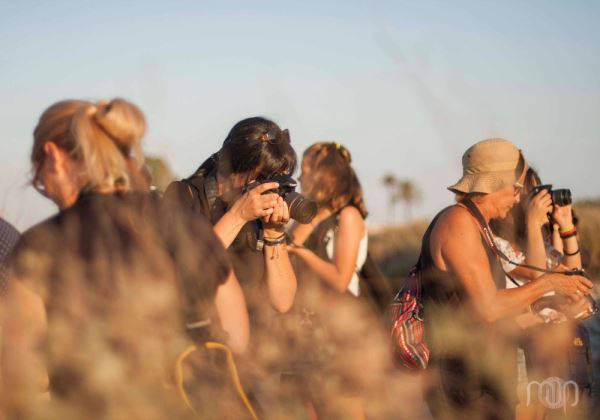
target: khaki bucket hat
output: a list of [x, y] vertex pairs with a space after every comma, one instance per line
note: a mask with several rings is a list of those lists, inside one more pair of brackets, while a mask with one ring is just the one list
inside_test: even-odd
[[465, 194], [472, 193], [491, 193], [509, 185], [517, 184], [521, 176], [527, 169], [527, 164], [520, 149], [509, 141], [501, 138], [493, 138], [480, 141], [469, 148], [462, 156], [463, 176], [457, 183], [447, 188], [452, 192]]

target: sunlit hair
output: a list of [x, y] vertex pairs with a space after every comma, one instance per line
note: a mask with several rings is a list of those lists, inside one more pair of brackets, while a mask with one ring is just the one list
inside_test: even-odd
[[116, 188], [122, 190], [140, 187], [142, 182], [139, 170], [143, 162], [143, 156], [141, 150], [141, 140], [145, 132], [146, 126], [143, 114], [137, 106], [123, 99], [116, 99], [94, 103], [77, 100], [68, 100], [57, 102], [44, 111], [34, 131], [34, 142], [31, 159], [34, 176], [33, 182], [36, 182], [45, 157], [44, 145], [50, 141], [69, 154], [80, 170], [80, 185], [87, 190], [103, 190]]
[[276, 173], [283, 173], [290, 174], [294, 172], [297, 160], [295, 152], [291, 145], [288, 130], [282, 130], [274, 121], [261, 117], [253, 117], [242, 120], [235, 124], [228, 134], [219, 153], [219, 171], [224, 177], [233, 174], [251, 174], [256, 178], [266, 178]]
[[335, 142], [320, 142], [310, 146], [303, 154], [303, 165], [309, 166], [311, 182], [302, 191], [321, 207], [329, 207], [335, 212], [349, 205], [356, 207], [365, 219], [369, 213], [364, 202], [362, 188], [355, 171], [351, 164], [352, 160], [351, 155], [347, 148]]

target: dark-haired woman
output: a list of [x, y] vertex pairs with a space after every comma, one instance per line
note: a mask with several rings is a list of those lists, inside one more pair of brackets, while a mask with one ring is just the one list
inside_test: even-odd
[[[11, 281], [5, 298], [2, 337], [2, 404], [10, 416], [71, 418], [92, 417], [131, 417], [160, 418], [186, 415], [176, 395], [166, 390], [174, 360], [187, 343], [182, 309], [188, 324], [203, 324], [212, 330], [220, 322], [234, 346], [244, 347], [248, 331], [244, 300], [224, 249], [207, 223], [172, 223], [169, 230], [163, 229], [164, 215], [159, 204], [135, 184], [143, 159], [140, 142], [145, 131], [145, 118], [136, 106], [122, 99], [94, 103], [74, 100], [61, 101], [49, 107], [41, 116], [35, 130], [32, 154], [33, 186], [58, 206], [60, 212], [25, 232], [12, 255]], [[39, 396], [49, 389], [50, 405], [38, 405]]]
[[240, 121], [231, 129], [220, 150], [203, 163], [197, 171], [187, 179], [171, 184], [165, 193], [165, 200], [190, 212], [209, 219], [216, 233], [230, 253], [235, 271], [250, 302], [263, 301], [265, 296], [261, 290], [266, 286], [268, 300], [278, 312], [287, 312], [293, 303], [296, 289], [296, 278], [290, 263], [284, 239], [284, 226], [289, 220], [289, 211], [287, 205], [279, 195], [269, 191], [279, 186], [274, 182], [263, 183], [249, 190], [244, 189], [253, 181], [267, 179], [276, 174], [292, 174], [296, 165], [296, 155], [290, 143], [288, 131], [282, 130], [272, 121], [258, 116]]
[[[233, 267], [243, 289], [248, 305], [251, 329], [250, 347], [240, 364], [243, 376], [253, 395], [274, 395], [277, 391], [278, 383], [265, 379], [265, 375], [275, 377], [276, 365], [282, 351], [273, 329], [278, 321], [278, 314], [288, 311], [293, 304], [296, 292], [296, 277], [291, 265], [285, 240], [284, 228], [290, 217], [287, 205], [279, 195], [270, 191], [279, 185], [274, 182], [262, 182], [277, 174], [292, 174], [296, 166], [296, 154], [291, 145], [288, 130], [283, 130], [274, 122], [262, 117], [255, 117], [242, 120], [234, 125], [223, 142], [221, 149], [204, 162], [194, 174], [188, 178], [171, 184], [165, 194], [165, 203], [198, 218], [207, 219], [213, 224], [215, 232], [229, 252]], [[262, 405], [272, 405], [259, 396]], [[272, 388], [262, 392], [259, 388]]]
[[[582, 268], [578, 242], [575, 234], [559, 235], [574, 228], [571, 205], [561, 206], [554, 205], [548, 189], [534, 190], [542, 184], [536, 171], [530, 167], [526, 173], [523, 184], [523, 199], [512, 208], [508, 217], [502, 220], [491, 220], [490, 225], [496, 235], [494, 239], [497, 247], [513, 262], [545, 269], [567, 269]], [[567, 359], [575, 328], [572, 322], [567, 322], [566, 313], [582, 315], [591, 308], [589, 301], [584, 300], [561, 313], [556, 306], [539, 307], [538, 311], [522, 315], [516, 319], [522, 328], [526, 329], [522, 345], [525, 350], [520, 349], [518, 355], [518, 377], [519, 404], [517, 408], [517, 418], [532, 418], [537, 411], [537, 417], [543, 417], [546, 410], [536, 399], [530, 404], [525, 404], [527, 383], [533, 381], [540, 381], [550, 377], [559, 377], [564, 378], [569, 376]], [[514, 288], [539, 278], [544, 272], [501, 261], [507, 276], [506, 288]], [[552, 216], [552, 221], [556, 228], [551, 233], [548, 214]], [[551, 236], [558, 236], [557, 241]]]
[[309, 393], [307, 397], [319, 417], [327, 418], [337, 414], [347, 418], [364, 419], [364, 411], [361, 397], [368, 387], [363, 376], [365, 367], [373, 372], [365, 351], [364, 342], [375, 348], [377, 340], [370, 316], [358, 299], [361, 293], [358, 273], [366, 260], [368, 239], [365, 219], [368, 213], [363, 198], [361, 185], [351, 163], [351, 153], [341, 144], [333, 142], [321, 142], [312, 145], [304, 152], [300, 179], [303, 193], [317, 203], [319, 211], [310, 225], [295, 225], [291, 233], [293, 244], [290, 251], [301, 260], [301, 304], [305, 312], [316, 313], [315, 327], [323, 326], [327, 337], [322, 344], [331, 351], [329, 360], [324, 360], [318, 380], [308, 382]]

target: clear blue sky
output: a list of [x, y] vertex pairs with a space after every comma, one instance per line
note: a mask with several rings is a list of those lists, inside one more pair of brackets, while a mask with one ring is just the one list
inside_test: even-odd
[[140, 105], [149, 120], [146, 150], [165, 156], [180, 177], [189, 174], [210, 153], [217, 150], [229, 128], [242, 117], [264, 114], [289, 129], [298, 153], [316, 140], [337, 140], [350, 148], [372, 212], [371, 223], [385, 222], [387, 196], [379, 181], [386, 170], [415, 180], [424, 195], [416, 214], [427, 218], [453, 198], [444, 188], [460, 177], [460, 156], [467, 146], [485, 137], [502, 136], [516, 142], [540, 171], [543, 179], [562, 187], [571, 187], [576, 197], [600, 197], [600, 185], [595, 169], [600, 156], [600, 2], [586, 1], [299, 1], [52, 1], [0, 1], [0, 213], [22, 229], [52, 213], [55, 209], [26, 185], [33, 128], [41, 112], [50, 104], [64, 98], [102, 99], [121, 95]]

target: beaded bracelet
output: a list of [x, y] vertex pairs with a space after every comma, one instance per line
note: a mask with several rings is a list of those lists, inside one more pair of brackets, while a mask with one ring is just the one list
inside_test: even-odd
[[574, 224], [570, 224], [567, 228], [559, 228], [559, 233], [563, 233], [568, 232], [575, 228]]
[[571, 237], [576, 235], [577, 234], [577, 230], [575, 226], [573, 225], [572, 225], [567, 229], [559, 229], [559, 234], [562, 239], [570, 238]]

